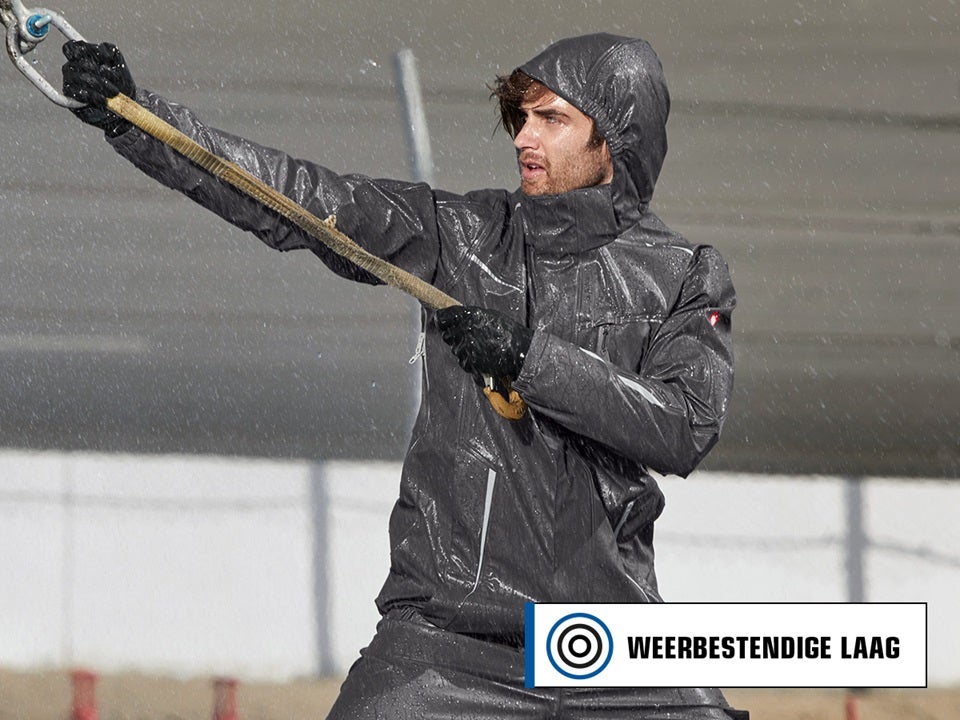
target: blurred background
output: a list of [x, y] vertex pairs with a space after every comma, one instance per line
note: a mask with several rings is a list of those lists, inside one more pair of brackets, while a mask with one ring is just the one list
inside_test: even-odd
[[[960, 452], [960, 10], [955, 0], [810, 2], [764, 0], [712, 3], [693, 0], [450, 3], [435, 1], [351, 2], [62, 2], [58, 8], [88, 40], [114, 42], [124, 51], [137, 83], [193, 107], [208, 123], [345, 172], [411, 179], [413, 171], [395, 69], [396, 53], [409, 48], [417, 60], [437, 186], [454, 191], [518, 185], [512, 146], [497, 124], [486, 84], [561, 37], [599, 30], [647, 38], [660, 55], [673, 97], [669, 152], [652, 207], [693, 242], [714, 244], [729, 262], [740, 301], [734, 319], [738, 374], [731, 415], [719, 444], [693, 479], [666, 479], [668, 503], [658, 547], [666, 597], [676, 600], [929, 601], [933, 680], [960, 682], [954, 648], [960, 632], [950, 615], [960, 564], [956, 519]], [[100, 135], [45, 99], [8, 62], [0, 72], [0, 533], [5, 582], [0, 615], [0, 665], [27, 667], [87, 663], [188, 673], [224, 669], [261, 678], [341, 672], [369, 636], [375, 617], [372, 601], [386, 570], [386, 522], [417, 401], [419, 364], [412, 364], [418, 326], [416, 303], [391, 290], [352, 285], [333, 276], [308, 253], [278, 254], [140, 174], [105, 145]], [[37, 68], [59, 87], [59, 36], [35, 52]], [[210, 637], [202, 648], [179, 639]], [[140, 645], [128, 640], [155, 627]]]

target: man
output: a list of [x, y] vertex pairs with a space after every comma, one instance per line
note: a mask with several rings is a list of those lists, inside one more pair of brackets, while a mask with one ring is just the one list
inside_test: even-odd
[[[367, 249], [436, 285], [467, 305], [434, 313], [425, 309], [422, 398], [390, 523], [391, 569], [376, 603], [384, 617], [373, 640], [347, 676], [331, 718], [562, 717], [725, 718], [738, 716], [715, 689], [525, 689], [523, 683], [523, 611], [525, 602], [660, 602], [654, 570], [653, 527], [664, 498], [649, 470], [688, 475], [718, 439], [732, 386], [730, 317], [735, 301], [726, 266], [715, 249], [692, 245], [666, 227], [648, 208], [665, 153], [669, 98], [659, 60], [645, 41], [602, 34], [561, 40], [496, 84], [503, 122], [514, 138], [521, 180], [520, 191], [482, 190], [460, 196], [414, 183], [342, 175], [204, 125], [192, 111], [135, 86], [117, 49], [71, 42], [65, 46], [64, 93], [90, 105], [76, 114], [104, 130], [114, 148], [149, 175], [192, 198], [278, 250], [309, 249], [341, 276], [374, 284], [375, 280], [271, 212], [217, 181], [104, 108], [105, 98], [122, 90], [208, 148], [249, 170], [321, 217], [336, 215], [338, 227]], [[507, 421], [495, 413], [479, 388], [481, 375], [510, 380], [530, 409], [519, 421]]]

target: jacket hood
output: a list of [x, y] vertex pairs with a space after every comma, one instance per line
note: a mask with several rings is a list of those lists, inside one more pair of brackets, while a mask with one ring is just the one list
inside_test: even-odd
[[533, 59], [518, 68], [591, 117], [607, 143], [614, 163], [613, 197], [618, 216], [633, 215], [639, 207], [649, 203], [667, 151], [666, 124], [670, 106], [670, 99], [661, 64], [652, 47], [645, 40], [602, 33], [563, 39], [551, 45]]

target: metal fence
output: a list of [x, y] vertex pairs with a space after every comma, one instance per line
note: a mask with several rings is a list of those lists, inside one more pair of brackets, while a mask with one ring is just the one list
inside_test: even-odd
[[[0, 571], [6, 582], [0, 601], [0, 665], [23, 667], [89, 665], [103, 671], [130, 669], [187, 675], [209, 673], [275, 679], [343, 673], [372, 634], [378, 616], [372, 602], [389, 567], [387, 523], [399, 480], [399, 463], [333, 462], [288, 462], [195, 456], [148, 456], [0, 451]], [[957, 483], [898, 479], [696, 473], [688, 479], [660, 478], [668, 503], [657, 525], [657, 562], [661, 593], [668, 602], [928, 602], [929, 681], [933, 684], [960, 682], [960, 625], [952, 611], [960, 569], [960, 528], [955, 521], [960, 491]]]

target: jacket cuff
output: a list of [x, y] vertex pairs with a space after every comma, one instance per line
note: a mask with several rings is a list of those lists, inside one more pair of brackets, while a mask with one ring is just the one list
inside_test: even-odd
[[[117, 152], [124, 153], [135, 147], [137, 143], [145, 138], [154, 139], [136, 126], [132, 126], [116, 137], [105, 135], [106, 140]], [[137, 88], [134, 99], [138, 103], [147, 109], [153, 111], [148, 104], [150, 93], [139, 88]]]
[[525, 390], [529, 390], [533, 385], [542, 368], [543, 359], [546, 352], [550, 337], [549, 333], [537, 330], [534, 334], [529, 347], [520, 373], [511, 386], [522, 395]]
[[118, 136], [112, 137], [105, 135], [107, 143], [118, 152], [123, 153], [127, 152], [132, 148], [144, 137], [145, 133], [135, 126], [133, 126]]

